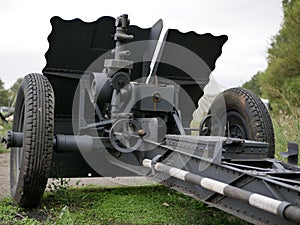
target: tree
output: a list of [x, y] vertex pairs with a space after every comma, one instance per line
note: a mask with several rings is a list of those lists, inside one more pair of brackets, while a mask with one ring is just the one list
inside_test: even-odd
[[8, 99], [9, 95], [8, 91], [4, 89], [4, 83], [0, 78], [0, 106], [7, 106], [8, 104]]
[[263, 74], [264, 73], [260, 72], [260, 71], [256, 73], [252, 78], [252, 79], [243, 84], [242, 87], [252, 91], [253, 92], [258, 96], [260, 97], [262, 94], [260, 81], [261, 77]]
[[287, 98], [292, 105], [300, 106], [299, 96], [300, 96], [300, 20], [300, 0], [289, 0], [291, 1], [284, 0], [283, 5], [284, 17], [281, 29], [277, 35], [273, 37], [271, 45], [268, 51], [268, 66], [261, 80], [264, 95], [275, 102], [279, 103], [278, 105], [283, 107], [282, 100]]
[[1, 79], [0, 77], [0, 90], [4, 89], [4, 83]]
[[13, 85], [10, 89], [5, 89], [4, 87], [4, 83], [0, 78], [0, 107], [3, 106], [11, 106], [14, 100], [19, 88], [21, 84], [23, 79], [21, 78], [19, 78]]
[[11, 86], [10, 91], [11, 91], [16, 94], [17, 94], [18, 91], [20, 86], [21, 86], [23, 79], [24, 78], [18, 78], [16, 82]]
[[16, 96], [21, 85], [23, 80], [23, 78], [18, 78], [17, 80], [11, 87], [8, 91], [9, 91], [9, 100], [10, 104], [8, 105], [12, 106], [14, 103]]

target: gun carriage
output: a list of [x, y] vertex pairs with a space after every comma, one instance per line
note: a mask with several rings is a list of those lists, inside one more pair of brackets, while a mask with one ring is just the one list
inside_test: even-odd
[[42, 74], [30, 74], [26, 76], [18, 93], [12, 130], [2, 140], [11, 150], [11, 193], [16, 203], [23, 207], [36, 207], [39, 203], [49, 177], [146, 176], [179, 191], [255, 224], [300, 224], [299, 188], [300, 180], [300, 171], [297, 165], [297, 153], [290, 152], [298, 147], [292, 144], [287, 154], [290, 164], [274, 159], [275, 140], [271, 119], [267, 109], [258, 97], [251, 92], [241, 88], [232, 88], [221, 93], [214, 101], [197, 129], [198, 135], [191, 135], [193, 129], [189, 128], [194, 110], [198, 107], [198, 101], [203, 95], [203, 88], [209, 81], [209, 76], [222, 49], [223, 44], [227, 41], [227, 35], [215, 36], [208, 34], [198, 34], [194, 32], [182, 33], [175, 29], [167, 30], [151, 72], [151, 64], [162, 28], [162, 20], [157, 21], [152, 27], [144, 29], [130, 24], [127, 14], [116, 18], [102, 17], [91, 23], [86, 23], [78, 19], [67, 21], [55, 16], [51, 19], [52, 31], [48, 38], [49, 48], [45, 56], [47, 63]]

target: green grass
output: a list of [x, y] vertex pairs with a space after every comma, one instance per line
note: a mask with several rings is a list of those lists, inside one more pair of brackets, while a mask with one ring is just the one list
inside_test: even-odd
[[[299, 109], [294, 108], [294, 113], [290, 114], [289, 114], [282, 112], [276, 114], [272, 112], [272, 117], [275, 134], [276, 157], [277, 158], [281, 160], [286, 160], [281, 157], [280, 153], [283, 152], [287, 151], [287, 145], [288, 141], [295, 142], [299, 144], [300, 144], [300, 109]], [[300, 158], [300, 153], [299, 156]]]
[[0, 202], [0, 224], [63, 224], [61, 225], [70, 224], [133, 224], [208, 224], [245, 224], [245, 222], [235, 217], [213, 208], [209, 207], [198, 201], [160, 185], [150, 185], [152, 186], [134, 187], [119, 187], [109, 188], [92, 186], [79, 188], [68, 188], [62, 191], [54, 193], [47, 192], [43, 197], [39, 208], [31, 210], [26, 210], [19, 208], [13, 204], [12, 200], [7, 198]]

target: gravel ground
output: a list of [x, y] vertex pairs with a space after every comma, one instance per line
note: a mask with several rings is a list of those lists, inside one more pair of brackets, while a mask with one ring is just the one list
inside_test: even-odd
[[4, 153], [0, 154], [0, 198], [6, 197], [10, 195], [9, 184], [9, 167], [10, 153]]
[[[68, 181], [69, 185], [74, 186], [85, 186], [89, 185], [110, 186], [138, 186], [151, 185], [155, 183], [155, 182], [150, 181], [143, 177], [121, 177], [111, 178], [107, 177], [103, 178], [102, 177], [98, 178], [73, 178]], [[0, 154], [0, 199], [1, 199], [10, 195], [9, 183], [9, 169], [10, 153], [4, 153]], [[49, 179], [48, 184], [50, 184], [56, 180]]]

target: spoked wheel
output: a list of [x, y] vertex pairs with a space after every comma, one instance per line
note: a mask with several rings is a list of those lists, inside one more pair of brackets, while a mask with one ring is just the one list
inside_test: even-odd
[[253, 93], [251, 91], [241, 88], [232, 88], [225, 91], [216, 97], [210, 108], [209, 113], [210, 116], [206, 117], [200, 126], [200, 134], [204, 135], [221, 136], [231, 137], [269, 143], [269, 150], [268, 155], [270, 158], [274, 158], [275, 152], [275, 143], [274, 132], [271, 118], [267, 109], [263, 102]]
[[226, 127], [225, 136], [243, 139], [248, 139], [249, 141], [250, 135], [249, 126], [247, 126], [247, 122], [243, 116], [238, 112], [233, 110], [229, 110], [228, 112], [227, 110], [227, 122]]
[[14, 147], [11, 149], [10, 172], [10, 181], [11, 193], [14, 200], [19, 206], [29, 208], [36, 207], [39, 203], [47, 184], [51, 166], [53, 142], [54, 114], [54, 95], [53, 90], [47, 78], [40, 74], [30, 74], [25, 77], [17, 95], [16, 105], [14, 114], [13, 127], [14, 132], [23, 132], [23, 143], [22, 147]]

